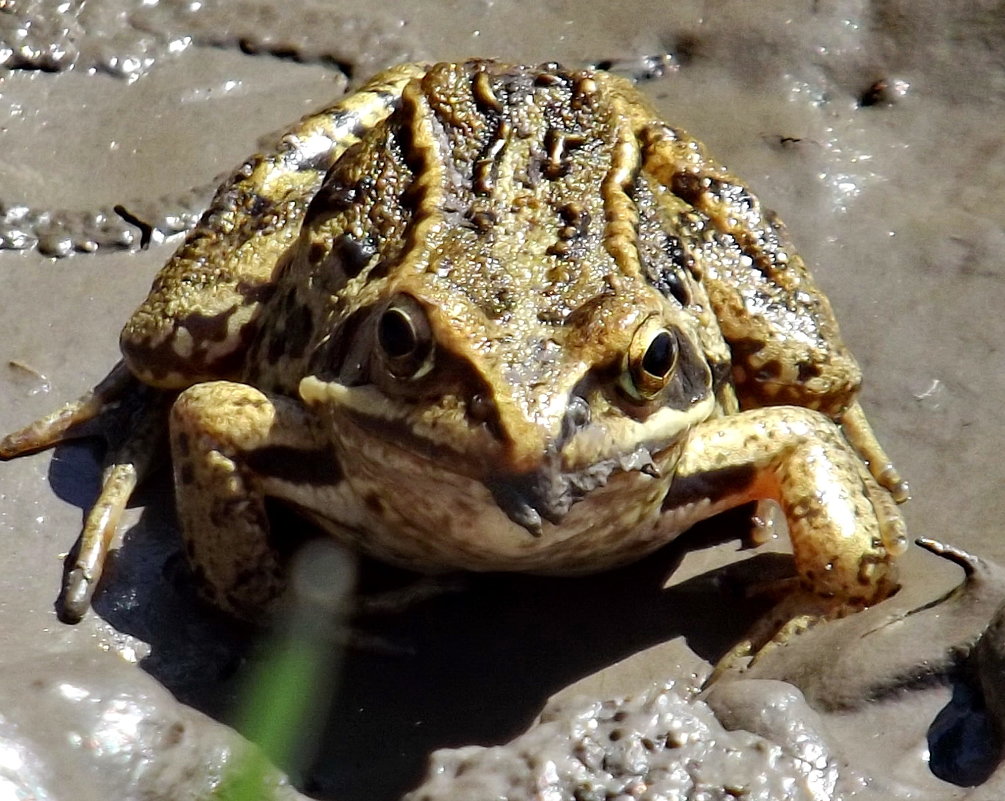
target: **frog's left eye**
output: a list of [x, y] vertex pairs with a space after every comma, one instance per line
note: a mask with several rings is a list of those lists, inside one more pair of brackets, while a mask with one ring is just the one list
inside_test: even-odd
[[619, 383], [624, 392], [632, 399], [638, 401], [647, 401], [652, 399], [668, 384], [674, 373], [678, 357], [678, 342], [673, 332], [661, 325], [659, 321], [650, 319], [641, 325], [634, 336], [628, 350]]
[[420, 378], [431, 370], [433, 362], [433, 340], [426, 312], [415, 299], [405, 295], [398, 295], [384, 310], [377, 321], [376, 338], [377, 350], [386, 368], [395, 378], [412, 379]]

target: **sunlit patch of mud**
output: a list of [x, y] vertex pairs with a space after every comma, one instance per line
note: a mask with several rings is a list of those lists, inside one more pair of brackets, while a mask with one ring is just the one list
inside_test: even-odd
[[[337, 6], [317, 0], [289, 15], [278, 1], [246, 0], [239, 2], [189, 2], [185, 0], [106, 0], [85, 3], [13, 2], [0, 4], [0, 72], [18, 70], [50, 73], [53, 79], [69, 71], [121, 79], [123, 91], [167, 60], [186, 57], [195, 47], [221, 48], [329, 67], [347, 76], [364, 78], [388, 64], [416, 57], [414, 49], [403, 37], [395, 20], [362, 20], [337, 11]], [[107, 250], [136, 250], [192, 228], [210, 200], [215, 181], [160, 197], [136, 196], [95, 208], [71, 210], [28, 205], [7, 186], [0, 197], [0, 250], [36, 250], [44, 255], [56, 257]]]

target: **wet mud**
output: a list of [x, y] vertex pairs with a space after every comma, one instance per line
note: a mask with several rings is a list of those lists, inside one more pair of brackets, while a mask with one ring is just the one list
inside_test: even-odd
[[[663, 116], [698, 137], [779, 212], [828, 295], [867, 379], [863, 402], [879, 436], [913, 486], [905, 510], [910, 532], [965, 550], [913, 548], [903, 561], [901, 593], [867, 612], [812, 630], [701, 693], [711, 665], [765, 608], [741, 588], [791, 568], [784, 555], [736, 549], [743, 519], [719, 520], [635, 566], [584, 579], [483, 576], [401, 613], [364, 617], [331, 643], [329, 698], [304, 734], [310, 755], [281, 765], [301, 792], [317, 798], [560, 797], [774, 798], [995, 799], [1002, 797], [1005, 553], [1001, 423], [1005, 216], [998, 199], [1005, 177], [1005, 78], [1001, 3], [773, 3], [580, 4], [407, 2], [393, 12], [357, 2], [15, 2], [0, 12], [0, 281], [0, 431], [8, 431], [93, 385], [115, 360], [118, 329], [224, 174], [291, 121], [338, 96], [385, 65], [408, 59], [494, 56], [513, 61], [595, 63], [635, 77]], [[168, 479], [153, 480], [138, 499], [92, 612], [76, 627], [59, 622], [54, 605], [65, 556], [99, 482], [101, 451], [85, 443], [0, 466], [0, 790], [49, 798], [206, 798], [238, 750], [247, 683], [269, 659], [269, 642], [198, 605], [181, 562]], [[367, 593], [408, 584], [410, 577], [366, 562], [361, 581]], [[274, 774], [275, 797], [300, 797]]]

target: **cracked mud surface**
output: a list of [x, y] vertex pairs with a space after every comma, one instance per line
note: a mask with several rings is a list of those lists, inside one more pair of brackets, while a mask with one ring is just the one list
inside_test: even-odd
[[[0, 431], [7, 431], [92, 385], [115, 359], [117, 331], [218, 176], [255, 150], [260, 140], [384, 65], [405, 59], [489, 56], [525, 61], [608, 62], [620, 72], [651, 77], [642, 87], [666, 118], [700, 138], [779, 213], [827, 291], [866, 376], [864, 403], [884, 444], [911, 482], [915, 498], [904, 509], [912, 535], [942, 539], [1004, 565], [1000, 399], [1005, 392], [1002, 268], [1005, 88], [1000, 4], [798, 3], [646, 4], [617, 7], [529, 3], [405, 4], [396, 18], [366, 4], [290, 2], [140, 3], [106, 0], [83, 7], [14, 2], [0, 7], [0, 144], [0, 277], [6, 302], [0, 317]], [[620, 710], [631, 725], [597, 791], [643, 792], [632, 777], [654, 781], [668, 755], [646, 756], [644, 726], [677, 726], [687, 715], [697, 748], [728, 734], [744, 742], [737, 774], [703, 773], [713, 786], [798, 776], [807, 743], [819, 744], [819, 798], [998, 798], [999, 639], [984, 638], [974, 658], [948, 634], [995, 621], [993, 579], [952, 598], [953, 627], [940, 629], [936, 615], [911, 614], [959, 585], [960, 569], [917, 548], [905, 559], [903, 593], [854, 624], [882, 628], [883, 636], [834, 629], [840, 644], [806, 640], [762, 666], [741, 694], [688, 702], [694, 681], [760, 611], [729, 592], [718, 567], [743, 558], [757, 575], [779, 564], [771, 555], [738, 553], [729, 545], [687, 553], [665, 592], [661, 585], [684, 551], [674, 547], [622, 572], [575, 580], [488, 576], [401, 615], [362, 621], [372, 646], [348, 650], [313, 762], [293, 768], [296, 785], [314, 797], [396, 797], [420, 784], [430, 751], [449, 746], [498, 746], [521, 734], [553, 694], [560, 710], [505, 751], [439, 756], [440, 773], [414, 797], [433, 797], [461, 762], [519, 765], [487, 779], [529, 789], [544, 780], [517, 757], [571, 748], [565, 720], [597, 721], [594, 743]], [[198, 778], [183, 791], [202, 796], [222, 758], [213, 748], [168, 747], [154, 736], [183, 719], [191, 736], [226, 744], [228, 735], [184, 705], [232, 723], [244, 680], [262, 660], [262, 645], [192, 602], [179, 562], [169, 486], [162, 478], [142, 491], [95, 612], [75, 627], [61, 624], [52, 610], [63, 562], [98, 482], [100, 455], [85, 443], [0, 466], [0, 660], [0, 740], [21, 766], [0, 773], [0, 789], [36, 783], [37, 797], [62, 799], [84, 781], [116, 798], [147, 787], [121, 781], [129, 758], [158, 776], [160, 798], [181, 798], [182, 767]], [[907, 644], [930, 640], [945, 669], [900, 685], [888, 677], [920, 657], [897, 643], [897, 615], [911, 624]], [[82, 745], [117, 708], [144, 722], [152, 740], [109, 740], [111, 752]], [[376, 590], [406, 578], [367, 564], [363, 582]], [[760, 769], [765, 747], [778, 749], [779, 775]], [[562, 795], [560, 757], [544, 785]], [[808, 732], [802, 741], [779, 734], [794, 719]], [[819, 650], [848, 656], [820, 671]], [[45, 688], [76, 686], [93, 704]], [[705, 533], [724, 536], [735, 522], [721, 521]], [[151, 682], [151, 675], [184, 704], [179, 706]], [[631, 695], [623, 711], [604, 701]]]

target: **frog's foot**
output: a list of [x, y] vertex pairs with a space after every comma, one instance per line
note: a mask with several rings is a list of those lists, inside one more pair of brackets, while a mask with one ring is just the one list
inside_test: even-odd
[[353, 601], [353, 612], [359, 616], [378, 616], [399, 614], [427, 601], [446, 595], [461, 592], [468, 586], [463, 575], [455, 575], [432, 575], [422, 576], [401, 587], [375, 593], [357, 595]]
[[777, 503], [787, 523], [798, 572], [804, 586], [823, 597], [843, 598], [863, 606], [884, 599], [896, 585], [894, 562], [908, 547], [906, 527], [892, 496], [881, 488], [835, 424], [821, 413], [799, 407], [769, 407], [706, 421], [692, 429], [677, 465], [677, 471], [663, 505], [669, 521], [676, 529], [745, 503], [767, 499]]
[[847, 439], [866, 464], [871, 474], [878, 484], [886, 490], [898, 504], [910, 499], [910, 489], [908, 483], [903, 479], [878, 441], [859, 403], [856, 401], [846, 410], [841, 419], [841, 426]]
[[[861, 605], [852, 605], [840, 599], [822, 597], [804, 588], [791, 589], [791, 582], [784, 582], [786, 589], [790, 589], [782, 600], [755, 622], [743, 638], [719, 659], [704, 686], [709, 686], [725, 674], [742, 672], [766, 653], [785, 644], [819, 623], [840, 618], [861, 610]], [[770, 588], [772, 592], [781, 592], [783, 582]]]
[[118, 421], [125, 429], [106, 456], [100, 493], [86, 518], [73, 562], [66, 573], [59, 603], [62, 618], [69, 622], [79, 621], [89, 608], [93, 594], [101, 577], [110, 546], [117, 532], [122, 515], [137, 485], [150, 471], [157, 458], [163, 454], [164, 424], [169, 398], [164, 393], [143, 389], [154, 397]]
[[797, 586], [726, 660], [763, 649], [781, 633], [800, 629], [809, 621], [836, 617], [881, 601], [897, 589], [895, 561], [907, 548], [906, 528], [894, 498], [880, 486], [834, 422], [822, 413], [799, 407], [768, 407], [705, 421], [692, 429], [677, 465], [677, 471], [663, 504], [669, 522], [674, 528], [752, 501], [768, 499], [777, 503], [786, 521], [799, 580]]
[[108, 444], [100, 494], [87, 515], [73, 560], [67, 567], [58, 605], [62, 619], [77, 622], [86, 612], [99, 580], [122, 514], [137, 484], [149, 471], [158, 453], [169, 395], [141, 384], [120, 361], [98, 385], [78, 399], [0, 440], [0, 459], [10, 459], [47, 448], [73, 438], [102, 435]]

